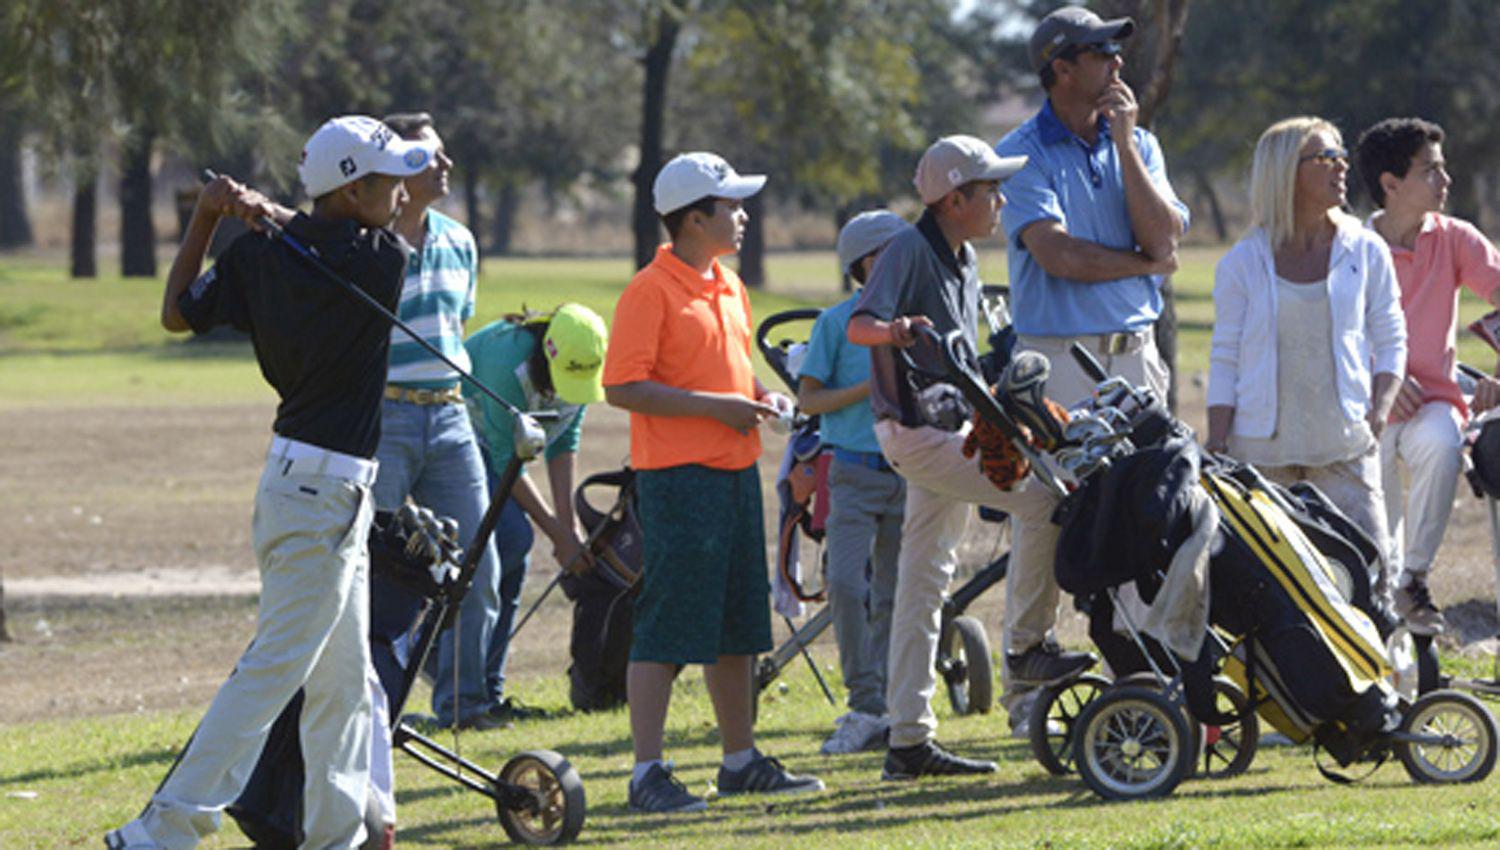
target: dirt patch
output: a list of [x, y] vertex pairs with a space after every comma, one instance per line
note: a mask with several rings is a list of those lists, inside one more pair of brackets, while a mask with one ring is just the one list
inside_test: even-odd
[[[0, 563], [14, 642], [0, 646], [0, 722], [204, 705], [253, 634], [257, 582], [249, 541], [251, 507], [273, 411], [268, 404], [199, 407], [0, 410], [0, 433], [7, 435], [0, 459], [0, 539], [7, 541]], [[1434, 595], [1461, 620], [1457, 636], [1467, 643], [1495, 635], [1493, 561], [1487, 514], [1482, 502], [1462, 494], [1434, 575]], [[518, 639], [511, 670], [516, 681], [565, 671], [569, 608], [556, 592]], [[628, 452], [628, 417], [601, 405], [590, 413], [579, 462], [579, 476], [620, 467]], [[963, 550], [959, 580], [985, 561], [994, 544], [994, 527], [972, 522]], [[545, 543], [537, 546], [523, 605], [538, 595], [557, 570]], [[998, 651], [1002, 590], [984, 595], [971, 611], [983, 621]], [[768, 529], [775, 516], [771, 479], [784, 442], [768, 433], [763, 463]], [[1202, 388], [1185, 383], [1184, 415], [1191, 424], [1203, 422]], [[1070, 612], [1064, 616], [1064, 640], [1083, 641], [1081, 621]], [[832, 663], [831, 637], [825, 636], [816, 653], [824, 666]]]

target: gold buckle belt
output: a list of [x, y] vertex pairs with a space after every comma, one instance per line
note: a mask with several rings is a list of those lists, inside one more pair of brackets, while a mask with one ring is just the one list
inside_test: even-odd
[[462, 393], [457, 385], [440, 389], [424, 389], [410, 388], [393, 385], [387, 385], [384, 392], [384, 397], [391, 400], [420, 405], [458, 404], [463, 402]]

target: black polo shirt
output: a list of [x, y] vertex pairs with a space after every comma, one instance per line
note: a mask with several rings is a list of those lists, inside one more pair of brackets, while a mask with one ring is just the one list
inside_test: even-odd
[[[316, 269], [281, 240], [252, 232], [240, 236], [178, 299], [178, 310], [197, 334], [225, 324], [249, 334], [263, 375], [281, 397], [273, 429], [280, 436], [363, 458], [373, 458], [380, 436], [380, 415], [391, 333], [389, 322]], [[398, 306], [409, 249], [401, 238], [387, 229], [363, 229], [354, 221], [313, 218], [299, 213], [285, 229], [301, 243], [315, 250], [328, 267], [394, 312]]]
[[[887, 322], [901, 316], [920, 315], [927, 317], [940, 334], [960, 329], [971, 350], [976, 350], [981, 287], [974, 248], [966, 242], [956, 254], [948, 243], [931, 211], [926, 211], [915, 225], [896, 234], [881, 253], [851, 315], [867, 314]], [[924, 423], [915, 400], [908, 367], [892, 345], [871, 347], [871, 406], [877, 419], [895, 419], [907, 427], [918, 427]], [[924, 386], [932, 381], [920, 379], [916, 382]]]

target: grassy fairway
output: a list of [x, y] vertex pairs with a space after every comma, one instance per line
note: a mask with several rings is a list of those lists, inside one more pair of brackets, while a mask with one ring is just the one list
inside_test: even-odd
[[[1002, 772], [993, 777], [896, 784], [879, 781], [880, 754], [832, 758], [812, 756], [838, 711], [826, 705], [805, 668], [788, 670], [788, 690], [763, 702], [759, 732], [761, 745], [800, 771], [818, 772], [830, 787], [824, 794], [795, 799], [715, 801], [707, 814], [673, 817], [639, 817], [626, 811], [625, 785], [632, 760], [624, 712], [567, 716], [462, 738], [462, 753], [493, 769], [526, 748], [545, 747], [561, 751], [581, 773], [588, 797], [588, 820], [580, 840], [585, 844], [678, 847], [954, 847], [1078, 848], [1493, 847], [1500, 841], [1500, 802], [1493, 780], [1476, 786], [1414, 786], [1393, 762], [1357, 786], [1339, 786], [1319, 778], [1307, 750], [1283, 748], [1261, 750], [1247, 774], [1229, 781], [1189, 780], [1165, 801], [1107, 804], [1090, 795], [1075, 777], [1050, 778], [1032, 761], [1024, 744], [1003, 737], [1003, 716], [942, 717], [941, 738], [964, 752], [999, 759]], [[0, 735], [0, 847], [17, 848], [95, 847], [102, 831], [134, 816], [192, 730], [199, 710], [13, 726]], [[480, 848], [504, 843], [491, 803], [403, 757], [397, 757], [401, 847]], [[668, 731], [668, 752], [689, 789], [705, 793], [717, 767], [718, 749], [710, 707], [698, 673], [690, 671], [678, 685]], [[565, 681], [549, 678], [519, 683], [521, 696], [533, 704], [564, 705]], [[243, 841], [229, 823], [206, 847], [242, 847]]]

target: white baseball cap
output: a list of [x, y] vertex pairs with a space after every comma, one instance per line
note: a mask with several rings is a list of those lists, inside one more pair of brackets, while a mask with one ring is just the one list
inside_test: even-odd
[[907, 222], [898, 215], [888, 210], [878, 209], [863, 212], [848, 221], [838, 234], [836, 248], [841, 271], [847, 272], [856, 261], [881, 248], [906, 226]]
[[919, 161], [913, 183], [923, 204], [933, 204], [958, 187], [976, 180], [1003, 180], [1017, 173], [1027, 162], [1027, 156], [1000, 157], [991, 146], [976, 137], [965, 135], [952, 135], [941, 138], [930, 146]]
[[761, 190], [767, 179], [764, 175], [739, 175], [721, 156], [706, 152], [693, 152], [678, 155], [666, 164], [657, 175], [653, 187], [654, 205], [658, 214], [665, 215], [707, 197], [741, 199], [749, 197]]
[[305, 143], [298, 171], [308, 197], [316, 198], [371, 173], [404, 177], [421, 173], [432, 163], [438, 143], [434, 140], [416, 141], [404, 140], [384, 123], [367, 116], [352, 115], [332, 118], [323, 124]]

